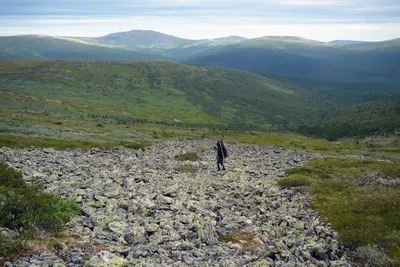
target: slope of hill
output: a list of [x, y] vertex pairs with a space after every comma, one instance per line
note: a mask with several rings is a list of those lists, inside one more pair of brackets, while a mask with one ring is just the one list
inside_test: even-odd
[[389, 82], [395, 84], [400, 81], [399, 75], [400, 71], [400, 45], [397, 39], [383, 42], [347, 45], [336, 45], [293, 37], [264, 37], [248, 40], [207, 51], [190, 59], [186, 63], [229, 67], [238, 68], [271, 75], [308, 78], [329, 80]]
[[96, 39], [102, 40], [104, 43], [122, 46], [132, 49], [137, 49], [139, 48], [153, 50], [162, 50], [174, 48], [179, 47], [196, 42], [195, 40], [191, 40], [180, 38], [173, 36], [153, 31], [145, 30], [131, 30], [133, 31], [124, 32], [112, 33]]
[[378, 42], [343, 44], [339, 45], [289, 36], [270, 36], [252, 39], [235, 36], [224, 37], [208, 40], [188, 40], [153, 31], [133, 30], [134, 31], [114, 33], [101, 37], [94, 38], [72, 37], [24, 36], [0, 37], [0, 59], [41, 57], [46, 58], [58, 58], [104, 60], [157, 59], [169, 59], [191, 64], [219, 66], [242, 69], [266, 75], [272, 75], [331, 81], [363, 82], [380, 83], [384, 86], [396, 86], [400, 81], [400, 39]]
[[[36, 101], [30, 101], [32, 97], [62, 101], [64, 106], [73, 109], [87, 105], [83, 112], [114, 117], [163, 123], [173, 123], [179, 121], [187, 124], [206, 125], [215, 125], [220, 127], [243, 128], [275, 128], [283, 121], [301, 121], [300, 114], [306, 113], [306, 107], [297, 104], [304, 97], [288, 84], [254, 74], [237, 70], [212, 67], [197, 67], [165, 61], [139, 61], [129, 62], [38, 60], [31, 61], [0, 61], [1, 80], [0, 91], [9, 92], [20, 99], [24, 95], [29, 96], [26, 104], [36, 106]], [[59, 104], [46, 108], [47, 103], [42, 109], [57, 110], [61, 108]]]
[[36, 57], [43, 58], [91, 59], [92, 60], [119, 60], [142, 59], [163, 59], [167, 58], [177, 60], [182, 60], [194, 55], [201, 53], [213, 48], [236, 43], [246, 39], [238, 36], [231, 36], [214, 39], [192, 40], [185, 39], [153, 31], [139, 30], [132, 30], [134, 31], [112, 33], [102, 37], [72, 37], [64, 36], [54, 37], [43, 35], [28, 35], [0, 37], [0, 59], [27, 58], [32, 58]]
[[237, 43], [247, 39], [237, 36], [231, 36], [212, 39], [192, 40], [180, 38], [173, 36], [153, 31], [141, 30], [131, 30], [133, 31], [114, 33], [99, 38], [95, 38], [92, 42], [99, 43], [103, 45], [109, 45], [126, 48], [137, 51], [148, 52], [156, 52], [163, 56], [167, 57], [174, 60], [180, 60], [185, 59], [198, 53], [204, 52], [212, 48]]
[[226, 128], [238, 130], [290, 130], [333, 139], [345, 136], [370, 134], [378, 131], [391, 132], [399, 128], [400, 108], [399, 91], [381, 92], [375, 88], [365, 88], [364, 92], [334, 89], [343, 86], [352, 86], [347, 84], [333, 83], [327, 86], [325, 80], [319, 84], [311, 81], [270, 78], [239, 70], [215, 67], [186, 65], [167, 61], [127, 61], [123, 62], [44, 60], [15, 60], [13, 61], [0, 61], [1, 122], [5, 125], [1, 131], [25, 132], [18, 127], [34, 122], [44, 124], [60, 122], [71, 123], [80, 123], [86, 120], [93, 124], [116, 124], [154, 123], [195, 127], [215, 127], [221, 129]]
[[335, 40], [328, 42], [332, 44], [343, 45], [358, 44], [365, 43], [369, 43], [369, 41], [363, 41], [347, 40]]
[[108, 60], [121, 60], [144, 59], [158, 59], [163, 58], [162, 56], [153, 54], [134, 51], [125, 49], [118, 47], [93, 42], [93, 40], [89, 38], [80, 40], [72, 38], [57, 38], [48, 36], [34, 35], [27, 35], [25, 36], [20, 36], [0, 37], [0, 59], [23, 58], [32, 58], [85, 59]]

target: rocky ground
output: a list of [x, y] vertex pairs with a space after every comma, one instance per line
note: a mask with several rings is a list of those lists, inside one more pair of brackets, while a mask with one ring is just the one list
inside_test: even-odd
[[[38, 254], [21, 259], [6, 266], [120, 266], [124, 265], [137, 266], [349, 266], [344, 249], [337, 241], [337, 233], [313, 211], [309, 209], [309, 199], [303, 194], [292, 190], [278, 188], [276, 180], [283, 176], [286, 168], [302, 165], [315, 155], [299, 151], [231, 143], [226, 144], [230, 155], [226, 162], [226, 171], [216, 171], [216, 161], [212, 150], [213, 142], [201, 141], [171, 142], [159, 144], [142, 150], [116, 149], [109, 150], [91, 149], [60, 150], [34, 148], [21, 150], [4, 148], [0, 149], [0, 160], [22, 169], [25, 178], [43, 183], [47, 191], [74, 199], [83, 208], [83, 215], [72, 219], [67, 234], [101, 244], [102, 251], [98, 253], [83, 248], [65, 249]], [[177, 161], [175, 156], [196, 150], [200, 151], [198, 161]]]

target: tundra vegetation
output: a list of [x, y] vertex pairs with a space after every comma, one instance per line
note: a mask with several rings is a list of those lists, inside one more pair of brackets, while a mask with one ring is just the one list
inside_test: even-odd
[[80, 214], [81, 210], [79, 206], [72, 201], [74, 200], [63, 199], [57, 195], [45, 193], [39, 185], [31, 184], [27, 184], [24, 180], [21, 172], [10, 167], [6, 164], [0, 162], [0, 232], [1, 236], [0, 241], [0, 257], [4, 259], [8, 259], [24, 253], [31, 248], [25, 241], [35, 239], [45, 239], [49, 241], [51, 236], [60, 237], [64, 228], [72, 215]]
[[399, 266], [400, 260], [400, 161], [389, 162], [381, 160], [365, 159], [354, 159], [339, 157], [327, 157], [329, 158], [311, 160], [303, 166], [286, 170], [288, 176], [278, 181], [279, 185], [287, 187], [300, 187], [311, 195], [313, 200], [311, 206], [330, 222], [339, 233], [342, 243], [354, 250], [353, 256], [359, 261], [377, 266], [388, 266], [392, 265]]

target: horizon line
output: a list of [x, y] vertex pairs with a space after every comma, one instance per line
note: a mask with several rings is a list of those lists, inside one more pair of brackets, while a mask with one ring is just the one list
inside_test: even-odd
[[6, 35], [0, 35], [0, 37], [6, 37], [29, 36], [41, 36], [45, 37], [64, 38], [100, 38], [111, 34], [122, 33], [126, 33], [136, 31], [142, 31], [153, 32], [170, 36], [182, 39], [191, 41], [212, 40], [223, 38], [236, 37], [244, 38], [246, 40], [251, 40], [268, 37], [292, 37], [324, 43], [329, 43], [337, 41], [365, 42], [374, 43], [384, 42], [393, 40], [400, 39], [400, 37], [378, 41], [363, 40], [347, 39], [335, 39], [328, 41], [322, 41], [314, 39], [306, 38], [301, 36], [289, 35], [267, 35], [251, 38], [244, 37], [239, 35], [234, 35], [224, 36], [213, 38], [191, 39], [183, 38], [178, 36], [165, 33], [159, 31], [142, 29], [132, 29], [134, 30], [124, 31], [111, 32], [107, 34], [98, 36], [75, 36], [57, 35], [39, 34], [41, 33], [33, 34], [28, 34]]

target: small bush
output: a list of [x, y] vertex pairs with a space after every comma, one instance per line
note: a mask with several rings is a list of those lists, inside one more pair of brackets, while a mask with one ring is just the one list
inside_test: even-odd
[[24, 240], [36, 236], [40, 233], [44, 233], [57, 235], [64, 229], [65, 225], [70, 219], [71, 215], [80, 213], [81, 209], [71, 200], [67, 200], [63, 199], [59, 196], [47, 193], [41, 191], [41, 187], [34, 185], [26, 185], [22, 177], [22, 173], [12, 168], [5, 164], [1, 163], [0, 166], [0, 227], [4, 227], [19, 232], [18, 236], [10, 240], [4, 240], [0, 242], [0, 256], [5, 258], [20, 251]]
[[0, 184], [2, 187], [13, 188], [22, 188], [26, 187], [24, 180], [22, 178], [22, 174], [19, 172], [15, 171], [15, 169], [11, 168], [6, 164], [2, 163], [0, 163]]
[[187, 164], [183, 164], [185, 165], [182, 165], [176, 168], [177, 171], [185, 173], [193, 173], [195, 172], [195, 168], [191, 165]]
[[310, 177], [302, 175], [294, 174], [289, 176], [288, 176], [278, 181], [278, 185], [282, 186], [283, 187], [291, 187], [308, 186], [311, 184], [312, 180]]
[[361, 263], [368, 264], [373, 267], [388, 267], [393, 266], [393, 261], [389, 258], [387, 256], [384, 251], [383, 251], [376, 246], [367, 245], [367, 246], [360, 247], [356, 249], [356, 250], [353, 254], [354, 258], [360, 262]]
[[196, 151], [192, 152], [189, 152], [184, 154], [178, 155], [175, 156], [175, 159], [179, 161], [186, 161], [186, 160], [190, 161], [194, 161], [198, 160], [198, 155]]

